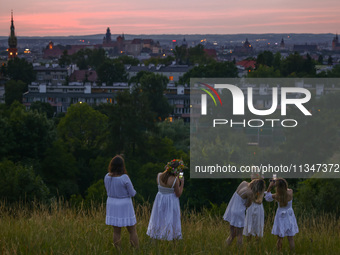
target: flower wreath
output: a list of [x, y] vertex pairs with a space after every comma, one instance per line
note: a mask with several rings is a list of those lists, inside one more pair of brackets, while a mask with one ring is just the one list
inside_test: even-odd
[[[186, 168], [184, 165], [183, 161], [180, 159], [173, 159], [172, 161], [168, 162], [166, 166], [165, 165], [165, 170], [175, 175], [177, 175], [181, 172]], [[180, 164], [175, 168], [174, 168], [171, 166], [174, 162], [178, 162]]]

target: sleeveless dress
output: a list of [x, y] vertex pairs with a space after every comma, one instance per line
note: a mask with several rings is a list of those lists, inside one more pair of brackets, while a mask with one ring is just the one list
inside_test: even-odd
[[116, 177], [112, 177], [107, 174], [104, 179], [104, 182], [108, 197], [107, 196], [106, 209], [106, 225], [110, 225], [120, 227], [132, 226], [136, 224], [136, 219], [132, 201], [131, 197], [135, 196], [136, 192], [134, 189], [130, 179], [126, 174]]
[[[272, 234], [276, 235], [280, 237], [291, 236], [293, 236], [299, 232], [299, 231], [295, 215], [292, 206], [292, 200], [289, 200], [287, 206], [283, 207], [280, 207], [279, 201], [278, 204], [278, 209], [277, 209], [272, 230]], [[274, 200], [271, 193], [267, 192], [265, 196], [266, 201], [270, 202]]]
[[260, 204], [253, 202], [250, 207], [248, 207], [246, 211], [245, 224], [243, 231], [243, 235], [248, 236], [252, 235], [253, 236], [263, 237], [264, 221], [264, 210], [262, 202], [261, 204]]
[[243, 228], [245, 223], [246, 199], [242, 199], [242, 197], [236, 192], [235, 192], [230, 200], [224, 215], [223, 218], [224, 220], [229, 222], [231, 226], [233, 226], [239, 228]]
[[149, 223], [147, 231], [147, 235], [155, 239], [167, 240], [182, 239], [181, 227], [180, 210], [179, 198], [175, 195], [173, 186], [174, 187], [177, 177], [174, 181], [171, 188], [161, 186], [159, 180], [160, 173], [158, 175], [158, 192], [155, 199], [153, 206]]

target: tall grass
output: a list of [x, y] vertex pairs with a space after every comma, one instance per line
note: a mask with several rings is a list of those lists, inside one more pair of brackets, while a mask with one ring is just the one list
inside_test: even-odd
[[[112, 242], [113, 228], [105, 225], [105, 205], [73, 208], [65, 202], [55, 202], [48, 206], [36, 202], [29, 205], [18, 204], [9, 206], [4, 203], [0, 203], [0, 254], [8, 255], [17, 254], [119, 254], [281, 254], [276, 252], [276, 236], [270, 235], [274, 214], [266, 215], [264, 234], [263, 239], [247, 241], [245, 238], [243, 248], [238, 248], [235, 242], [230, 248], [225, 245], [225, 241], [229, 233], [229, 225], [219, 217], [213, 215], [206, 210], [199, 212], [184, 210], [182, 214], [182, 226], [183, 240], [173, 242], [152, 240], [146, 234], [151, 208], [151, 204], [139, 205], [135, 207], [137, 218], [137, 228], [140, 244], [138, 251], [130, 247], [128, 233], [125, 228], [122, 232], [122, 247], [121, 252], [115, 249]], [[304, 216], [302, 212], [297, 218], [300, 231], [295, 237], [296, 254], [340, 254], [340, 220], [334, 215], [325, 214]], [[284, 240], [282, 254], [289, 254], [288, 241]]]

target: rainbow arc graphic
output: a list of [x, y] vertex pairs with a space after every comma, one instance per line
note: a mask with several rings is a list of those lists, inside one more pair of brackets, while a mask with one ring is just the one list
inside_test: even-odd
[[[217, 105], [217, 103], [212, 93], [208, 90], [209, 89], [216, 95], [222, 107], [222, 102], [220, 97], [215, 89], [211, 86], [207, 84], [203, 83], [200, 83], [208, 88], [207, 90], [206, 88], [200, 88], [200, 89], [208, 94], [212, 99], [216, 107]], [[206, 94], [202, 94], [201, 97], [201, 113], [202, 115], [206, 115], [207, 113], [207, 96]]]

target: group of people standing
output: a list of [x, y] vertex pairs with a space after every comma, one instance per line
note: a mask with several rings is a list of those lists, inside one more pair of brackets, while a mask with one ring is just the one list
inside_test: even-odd
[[[262, 237], [264, 225], [264, 211], [262, 202], [263, 198], [270, 202], [276, 200], [278, 203], [278, 207], [274, 221], [272, 233], [278, 237], [277, 244], [278, 249], [281, 250], [283, 237], [287, 236], [292, 251], [294, 248], [294, 241], [293, 237], [298, 231], [298, 227], [292, 206], [293, 192], [288, 186], [287, 181], [281, 178], [271, 180], [267, 191], [265, 191], [265, 181], [260, 178], [254, 178], [250, 183], [243, 181], [238, 187], [230, 201], [223, 217], [230, 225], [230, 235], [225, 242], [230, 245], [237, 236], [237, 244], [242, 245], [243, 235], [251, 237], [252, 236]], [[165, 166], [164, 172], [158, 173], [156, 179], [158, 186], [158, 191], [152, 209], [147, 231], [147, 235], [154, 239], [167, 240], [175, 240], [182, 239], [179, 198], [183, 191], [184, 183], [184, 179], [181, 174], [185, 167], [182, 160], [174, 159]], [[126, 226], [130, 236], [130, 243], [136, 248], [139, 246], [136, 225], [136, 218], [131, 197], [135, 196], [136, 192], [126, 171], [124, 160], [120, 155], [116, 155], [111, 161], [108, 168], [108, 174], [104, 177], [104, 182], [107, 193], [106, 216], [106, 225], [112, 225], [114, 230], [113, 237], [113, 242], [116, 247], [120, 247], [121, 241], [121, 228]], [[276, 193], [272, 194], [271, 189], [276, 186]]]
[[[148, 227], [147, 233], [151, 238], [163, 240], [175, 240], [182, 239], [179, 198], [183, 192], [184, 182], [184, 178], [180, 174], [184, 168], [183, 160], [174, 159], [165, 166], [165, 170], [157, 175], [158, 192], [154, 202]], [[124, 160], [120, 155], [116, 155], [111, 161], [108, 168], [108, 174], [104, 177], [104, 182], [107, 193], [106, 216], [106, 225], [112, 225], [114, 230], [113, 239], [115, 247], [120, 247], [121, 241], [121, 228], [126, 226], [130, 236], [130, 243], [136, 248], [139, 246], [136, 228], [136, 218], [131, 198], [135, 196], [136, 192], [126, 171]]]
[[[281, 251], [283, 238], [287, 237], [291, 250], [295, 250], [295, 245], [293, 236], [299, 232], [298, 226], [294, 212], [292, 208], [293, 190], [288, 188], [288, 184], [286, 180], [282, 178], [271, 179], [267, 191], [265, 191], [265, 181], [261, 178], [254, 178], [250, 183], [243, 181], [237, 188], [230, 201], [223, 217], [225, 221], [228, 221], [230, 226], [230, 234], [226, 242], [229, 246], [236, 237], [238, 245], [242, 245], [243, 235], [249, 237], [254, 236], [259, 237], [263, 237], [264, 221], [264, 210], [262, 202], [264, 197], [267, 202], [277, 201], [278, 205], [271, 233], [277, 236], [277, 249]], [[276, 193], [271, 193], [272, 187], [276, 187]]]

